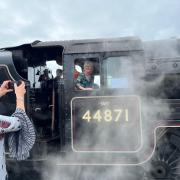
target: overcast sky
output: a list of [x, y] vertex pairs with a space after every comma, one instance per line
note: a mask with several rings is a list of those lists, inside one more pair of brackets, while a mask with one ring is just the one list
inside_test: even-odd
[[0, 0], [0, 47], [18, 45], [31, 42], [35, 40], [48, 41], [55, 40], [78, 39], [100, 38], [117, 37], [131, 36], [133, 35], [138, 36], [144, 40], [164, 39], [174, 37], [180, 37], [180, 23], [179, 19], [180, 15], [180, 0], [104, 0], [31, 0], [27, 1], [23, 0]]

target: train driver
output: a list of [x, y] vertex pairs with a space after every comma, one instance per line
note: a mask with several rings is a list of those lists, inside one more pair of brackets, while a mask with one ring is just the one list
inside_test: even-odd
[[84, 65], [83, 72], [79, 74], [76, 80], [76, 88], [80, 90], [91, 90], [95, 89], [97, 85], [94, 84], [94, 80], [93, 69], [94, 71], [93, 63], [90, 61], [85, 61]]

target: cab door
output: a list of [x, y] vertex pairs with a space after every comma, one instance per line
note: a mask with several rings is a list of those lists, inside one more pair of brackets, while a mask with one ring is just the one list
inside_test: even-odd
[[[96, 96], [101, 95], [101, 62], [101, 58], [100, 54], [96, 53], [92, 54], [72, 54], [64, 55], [64, 66], [63, 64], [64, 70], [64, 95], [65, 109], [64, 113], [65, 125], [65, 140], [66, 144], [71, 144], [72, 137], [71, 128], [71, 102], [73, 98], [80, 97]], [[84, 91], [77, 89], [76, 84], [76, 80], [79, 74], [83, 73], [83, 66], [85, 61], [91, 61], [94, 67], [93, 75], [94, 77], [95, 83], [97, 88], [92, 91]]]

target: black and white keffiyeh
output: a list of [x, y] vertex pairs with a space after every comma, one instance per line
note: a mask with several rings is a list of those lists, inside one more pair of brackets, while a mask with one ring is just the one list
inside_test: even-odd
[[10, 157], [11, 157], [17, 160], [23, 160], [28, 158], [29, 156], [29, 152], [33, 146], [35, 142], [35, 138], [36, 138], [34, 127], [31, 121], [28, 116], [27, 116], [25, 111], [19, 108], [17, 108], [15, 112], [11, 115], [14, 117], [17, 117], [20, 121], [21, 125], [21, 129], [19, 131], [15, 132], [9, 134], [8, 143], [9, 147]]

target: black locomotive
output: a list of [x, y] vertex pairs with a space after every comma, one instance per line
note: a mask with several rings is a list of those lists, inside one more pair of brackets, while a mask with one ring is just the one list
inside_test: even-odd
[[[13, 81], [17, 81], [22, 80], [26, 82], [26, 111], [33, 122], [36, 129], [37, 139], [36, 143], [33, 148], [30, 159], [20, 162], [16, 162], [9, 158], [7, 153], [7, 165], [10, 179], [20, 179], [18, 178], [30, 179], [34, 178], [41, 179], [44, 172], [50, 164], [51, 160], [55, 158], [53, 162], [53, 168], [63, 168], [68, 166], [115, 167], [125, 167], [130, 170], [133, 179], [154, 180], [161, 179], [176, 180], [180, 178], [179, 170], [180, 140], [179, 122], [180, 116], [180, 39], [173, 39], [143, 42], [138, 37], [129, 37], [125, 38], [81, 40], [45, 42], [37, 41], [30, 44], [24, 44], [19, 46], [2, 48], [0, 51], [0, 83], [5, 80], [9, 79]], [[83, 73], [83, 68], [86, 61], [92, 62], [94, 68], [93, 73], [96, 89], [83, 91], [76, 88], [76, 80], [79, 74]], [[10, 115], [14, 110], [15, 106], [15, 97], [11, 93], [1, 99], [1, 105], [4, 110], [4, 114]], [[56, 77], [55, 72], [59, 72], [63, 73]], [[78, 175], [75, 179], [81, 179]], [[131, 179], [128, 175], [126, 179]]]

